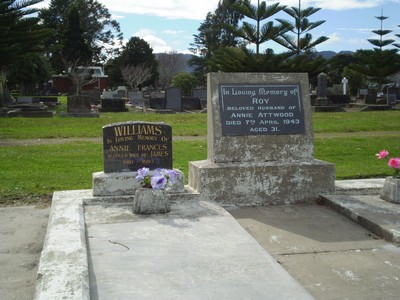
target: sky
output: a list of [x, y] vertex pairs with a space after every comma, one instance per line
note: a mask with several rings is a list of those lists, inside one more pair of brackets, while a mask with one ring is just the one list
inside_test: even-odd
[[[119, 22], [124, 36], [124, 40], [128, 41], [131, 37], [136, 36], [148, 42], [154, 53], [161, 53], [175, 51], [181, 53], [190, 53], [188, 49], [193, 41], [193, 35], [198, 34], [198, 28], [205, 19], [208, 12], [214, 12], [218, 4], [219, 0], [96, 0], [106, 6], [114, 19]], [[372, 38], [380, 38], [371, 31], [381, 29], [381, 21], [375, 18], [382, 15], [389, 18], [383, 21], [383, 29], [392, 30], [392, 32], [383, 38], [388, 39], [393, 39], [400, 44], [400, 38], [394, 35], [400, 33], [400, 0], [301, 0], [301, 8], [311, 7], [322, 9], [309, 17], [310, 22], [325, 20], [326, 22], [309, 32], [315, 37], [328, 36], [329, 40], [317, 46], [316, 51], [355, 51], [359, 49], [370, 49], [374, 47], [366, 40]], [[298, 7], [298, 0], [266, 0], [267, 6], [278, 2], [282, 5]], [[267, 41], [262, 48], [272, 48], [277, 54], [286, 50], [272, 41]], [[272, 21], [276, 18], [281, 18], [293, 21], [286, 13], [280, 12], [265, 21]], [[50, 0], [40, 2], [40, 6], [48, 6]], [[252, 4], [257, 4], [257, 0], [252, 0]]]

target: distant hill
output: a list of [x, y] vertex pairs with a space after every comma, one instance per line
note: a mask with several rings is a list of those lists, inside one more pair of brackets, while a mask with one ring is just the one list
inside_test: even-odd
[[335, 56], [339, 54], [354, 54], [354, 52], [350, 51], [341, 51], [337, 53], [338, 52], [330, 51], [319, 51], [321, 52], [317, 52], [325, 59], [330, 59]]
[[[321, 51], [317, 53], [320, 54], [323, 58], [328, 60], [335, 56], [339, 54], [354, 54], [354, 52], [350, 51], [341, 51], [337, 53], [338, 52], [330, 51]], [[187, 63], [188, 62], [190, 58], [194, 57], [193, 56], [192, 54], [182, 54]], [[192, 73], [194, 69], [188, 65], [187, 64], [185, 71], [185, 72]], [[155, 55], [157, 60], [160, 53], [156, 53]]]

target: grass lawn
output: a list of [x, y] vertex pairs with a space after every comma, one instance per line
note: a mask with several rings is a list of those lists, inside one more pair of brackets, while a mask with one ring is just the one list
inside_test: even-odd
[[[0, 204], [21, 203], [25, 204], [37, 196], [51, 195], [54, 190], [91, 189], [91, 173], [103, 170], [102, 146], [101, 142], [79, 141], [81, 142], [51, 143], [42, 145], [6, 146], [0, 147]], [[336, 164], [337, 179], [385, 177], [392, 174], [387, 166], [385, 161], [378, 161], [374, 155], [381, 149], [386, 149], [395, 155], [400, 156], [400, 111], [380, 111], [374, 112], [340, 113], [313, 113], [313, 124], [315, 136], [315, 158]], [[164, 122], [172, 126], [174, 136], [206, 136], [206, 114], [175, 114], [171, 115], [130, 112], [125, 113], [101, 113], [101, 118], [62, 118], [58, 117], [38, 119], [22, 118], [0, 118], [0, 139], [36, 139], [84, 137], [102, 137], [102, 126], [113, 123], [125, 121], [151, 121]], [[206, 139], [195, 141], [173, 141], [173, 166], [183, 171], [187, 180], [188, 161], [202, 160], [207, 157]], [[352, 136], [340, 135], [344, 133], [352, 133]], [[379, 133], [371, 135], [371, 131]]]

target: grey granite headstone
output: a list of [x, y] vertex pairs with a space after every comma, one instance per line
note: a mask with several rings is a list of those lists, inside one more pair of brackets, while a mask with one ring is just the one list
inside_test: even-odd
[[143, 95], [141, 92], [137, 91], [134, 91], [129, 93], [129, 101], [131, 105], [142, 106], [143, 106], [144, 102]]
[[308, 76], [304, 73], [209, 73], [208, 78], [208, 95], [212, 95], [208, 102], [208, 149], [207, 160], [189, 162], [189, 186], [200, 194], [202, 198], [225, 203], [236, 203], [241, 205], [264, 204], [304, 203], [314, 201], [320, 193], [334, 191], [335, 165], [314, 159], [314, 146]]
[[150, 108], [155, 109], [165, 109], [165, 93], [159, 92], [151, 92], [150, 95], [149, 100], [149, 104]]
[[166, 109], [168, 109], [180, 111], [182, 106], [182, 89], [179, 87], [170, 87], [165, 89], [166, 107]]
[[25, 96], [18, 96], [16, 102], [18, 104], [32, 104], [33, 102], [33, 97]]
[[192, 96], [195, 97], [197, 97], [201, 99], [202, 100], [206, 100], [207, 98], [207, 89], [194, 89], [192, 92]]
[[368, 89], [364, 88], [363, 89], [359, 89], [359, 96], [364, 96], [368, 94]]
[[111, 124], [103, 127], [103, 143], [104, 173], [117, 172], [124, 172], [135, 171], [142, 167], [146, 167], [150, 169], [163, 168], [172, 169], [172, 131], [171, 126], [163, 123], [133, 122], [125, 122]]
[[317, 77], [318, 86], [317, 95], [319, 97], [324, 98], [322, 97], [327, 97], [327, 74], [323, 73], [320, 73]]
[[318, 83], [317, 92], [317, 97], [314, 103], [318, 106], [325, 106], [329, 104], [329, 100], [327, 97], [328, 93], [327, 82], [327, 74], [323, 73], [320, 73], [317, 77], [317, 85]]
[[375, 94], [366, 94], [364, 98], [365, 100], [365, 104], [376, 104], [377, 102], [377, 95]]
[[103, 91], [101, 95], [101, 99], [112, 99], [114, 97], [114, 93], [111, 91]]

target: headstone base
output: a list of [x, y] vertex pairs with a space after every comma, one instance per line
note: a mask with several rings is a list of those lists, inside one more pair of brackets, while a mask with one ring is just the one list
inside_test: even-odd
[[286, 163], [278, 162], [252, 163], [214, 163], [209, 160], [189, 162], [189, 187], [199, 193], [201, 199], [213, 200], [221, 203], [241, 205], [295, 204], [300, 203], [309, 203], [314, 201], [321, 193], [333, 193], [335, 189], [335, 165], [330, 163], [317, 160], [306, 162], [291, 161]]
[[[92, 174], [92, 190], [93, 196], [98, 197], [115, 196], [134, 195], [136, 190], [141, 187], [140, 183], [135, 179], [136, 175], [136, 172], [118, 172], [108, 173], [100, 172], [96, 172]], [[174, 169], [178, 173], [177, 182], [167, 192], [184, 192], [184, 174], [179, 170]]]
[[387, 201], [394, 203], [400, 204], [400, 180], [399, 178], [387, 177], [385, 180], [384, 185], [380, 194], [380, 198]]
[[315, 103], [315, 106], [328, 106], [329, 104], [329, 99], [326, 97], [320, 97], [316, 98], [314, 105]]

